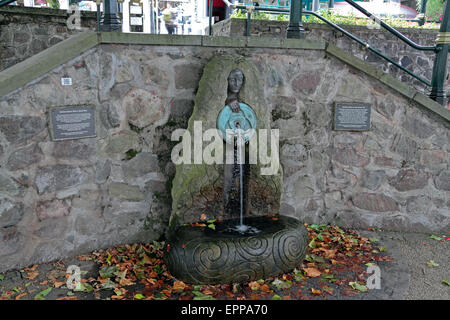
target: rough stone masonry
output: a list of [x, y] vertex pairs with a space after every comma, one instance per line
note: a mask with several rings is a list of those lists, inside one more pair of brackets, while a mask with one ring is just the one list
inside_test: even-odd
[[[357, 228], [377, 227], [394, 230], [437, 232], [449, 230], [450, 216], [449, 121], [426, 110], [374, 78], [317, 49], [232, 48], [194, 45], [184, 46], [178, 45], [100, 44], [74, 59], [0, 98], [0, 271], [55, 259], [120, 243], [158, 239], [164, 234], [168, 225], [171, 203], [170, 190], [175, 168], [170, 159], [171, 149], [176, 142], [170, 141], [172, 130], [185, 127], [192, 112], [194, 98], [203, 68], [212, 57], [223, 53], [244, 55], [251, 59], [260, 71], [265, 103], [271, 114], [271, 128], [280, 128], [280, 158], [283, 168], [283, 212], [309, 223], [330, 223]], [[87, 104], [95, 106], [97, 137], [74, 140], [52, 141], [49, 134], [49, 107]], [[332, 110], [334, 102], [363, 102], [372, 104], [371, 130], [362, 132], [332, 131]], [[61, 77], [72, 77], [72, 86], [61, 86]]]

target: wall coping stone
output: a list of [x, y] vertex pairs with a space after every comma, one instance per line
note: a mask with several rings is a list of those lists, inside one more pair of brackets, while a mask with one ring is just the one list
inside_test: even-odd
[[[64, 17], [68, 17], [69, 15], [68, 11], [63, 9], [44, 8], [32, 7], [25, 7], [8, 5], [6, 6], [0, 7], [0, 14], [7, 14], [12, 15], [16, 14], [27, 15], [47, 16]], [[96, 11], [89, 11], [81, 10], [80, 14], [82, 18], [91, 18], [96, 19]]]
[[377, 79], [394, 90], [450, 122], [450, 111], [430, 98], [402, 82], [332, 44], [321, 41], [301, 39], [282, 39], [255, 37], [196, 36], [188, 35], [155, 35], [112, 32], [81, 32], [17, 64], [0, 72], [0, 97], [15, 90], [50, 71], [56, 67], [69, 61], [99, 44], [126, 44], [149, 45], [190, 46], [217, 47], [295, 49], [310, 50], [323, 50], [330, 55]]
[[[440, 29], [436, 28], [406, 28], [396, 27], [395, 29], [403, 33], [409, 34], [413, 33], [424, 32], [438, 35]], [[213, 26], [213, 32], [215, 28], [219, 28], [223, 25], [228, 24], [233, 24], [246, 25], [246, 19], [240, 18], [230, 18], [216, 23]], [[318, 29], [333, 30], [337, 32], [341, 32], [324, 23], [319, 23], [303, 22], [303, 26], [306, 30], [311, 29]], [[287, 27], [289, 21], [268, 20], [260, 19], [251, 19], [251, 23], [258, 23], [264, 25], [278, 25], [281, 27]], [[342, 27], [348, 31], [353, 31], [364, 30], [369, 32], [373, 32], [373, 30], [361, 25], [337, 24], [337, 25]], [[383, 28], [379, 28], [381, 29], [376, 29], [376, 32], [382, 32], [390, 35], [390, 32]]]

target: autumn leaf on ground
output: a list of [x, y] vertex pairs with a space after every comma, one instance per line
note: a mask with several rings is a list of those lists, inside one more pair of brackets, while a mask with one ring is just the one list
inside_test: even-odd
[[271, 292], [271, 291], [270, 287], [266, 284], [264, 284], [260, 286], [260, 290], [264, 292]]
[[434, 235], [430, 235], [430, 238], [434, 240], [441, 241], [442, 239], [443, 238]]
[[260, 290], [260, 284], [258, 282], [254, 281], [252, 282], [250, 282], [249, 285], [250, 289], [254, 291], [258, 290], [259, 288]]
[[315, 295], [318, 296], [316, 295], [321, 295], [322, 293], [322, 291], [320, 290], [316, 290], [318, 289], [311, 288], [311, 292]]
[[369, 289], [364, 285], [362, 285], [356, 282], [349, 282], [349, 284], [352, 288], [361, 292], [365, 292]]
[[28, 294], [29, 293], [25, 292], [23, 293], [22, 293], [16, 296], [15, 299], [16, 300], [20, 300], [20, 299]]
[[206, 214], [204, 213], [202, 213], [200, 217], [200, 220], [206, 220], [207, 218]]
[[306, 274], [309, 277], [318, 277], [322, 274], [321, 273], [318, 269], [314, 268], [302, 268], [302, 269]]
[[55, 281], [54, 283], [54, 287], [57, 288], [61, 287], [63, 285], [67, 283], [60, 281], [62, 282], [58, 281]]
[[34, 272], [29, 272], [25, 278], [30, 280], [34, 280], [39, 274], [39, 272], [37, 271], [32, 271]]
[[52, 288], [50, 287], [38, 293], [34, 298], [36, 300], [45, 300], [45, 297], [51, 292]]
[[288, 289], [292, 287], [292, 282], [290, 281], [282, 281], [278, 279], [276, 279], [270, 284], [277, 289], [281, 290], [282, 289]]
[[133, 285], [136, 283], [134, 282], [130, 279], [126, 278], [122, 278], [119, 283], [122, 286], [128, 286]]
[[183, 291], [185, 289], [186, 285], [184, 282], [180, 281], [175, 281], [173, 285], [173, 290], [178, 291], [176, 290]]
[[427, 265], [430, 267], [436, 267], [440, 265], [432, 260], [431, 260], [427, 262]]
[[86, 283], [81, 283], [72, 291], [77, 292], [85, 292], [87, 293], [93, 291], [93, 287], [90, 285]]
[[322, 247], [318, 248], [319, 250], [324, 252], [324, 254], [325, 258], [330, 259], [335, 257], [337, 250], [338, 249], [326, 249]]
[[68, 296], [64, 297], [58, 298], [55, 300], [78, 300], [78, 297], [76, 296]]

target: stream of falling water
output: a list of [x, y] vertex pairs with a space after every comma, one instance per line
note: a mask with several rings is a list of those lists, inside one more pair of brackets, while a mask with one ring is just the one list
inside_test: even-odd
[[244, 202], [243, 195], [243, 166], [242, 149], [243, 149], [245, 145], [243, 139], [242, 134], [240, 129], [238, 129], [238, 142], [239, 158], [238, 162], [240, 166], [240, 226], [242, 227], [244, 226], [243, 221], [243, 215], [244, 217], [243, 210], [243, 200]]
[[244, 160], [245, 154], [244, 152], [245, 148], [245, 141], [242, 135], [242, 131], [238, 126], [237, 133], [237, 140], [236, 144], [238, 153], [237, 162], [239, 165], [239, 172], [240, 194], [240, 224], [231, 229], [244, 235], [244, 233], [253, 234], [260, 232], [257, 228], [244, 224], [244, 197], [243, 174], [243, 166], [245, 159]]

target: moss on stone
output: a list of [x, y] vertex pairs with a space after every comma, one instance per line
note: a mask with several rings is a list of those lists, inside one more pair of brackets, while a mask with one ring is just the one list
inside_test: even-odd
[[[232, 69], [239, 69], [243, 72], [245, 79], [239, 95], [239, 100], [252, 107], [255, 111], [258, 123], [258, 129], [270, 129], [271, 115], [264, 99], [259, 72], [255, 65], [247, 58], [237, 55], [221, 55], [214, 58], [205, 66], [195, 99], [193, 112], [188, 123], [188, 130], [193, 138], [194, 121], [202, 121], [202, 131], [216, 127], [217, 117], [220, 111], [225, 105], [228, 84], [227, 79]], [[219, 180], [223, 184], [223, 165], [212, 166], [203, 164], [182, 164], [176, 166], [176, 174], [173, 181], [172, 194], [172, 212], [169, 226], [174, 227], [189, 221], [196, 212], [192, 207], [196, 205], [194, 200], [201, 190], [209, 189], [212, 197], [216, 196], [217, 190], [212, 190], [220, 187]], [[261, 182], [276, 194], [280, 195], [282, 170], [281, 165], [278, 174], [270, 180], [271, 184], [268, 184], [265, 178], [261, 178]], [[260, 172], [261, 164], [254, 165], [255, 172]], [[207, 212], [208, 215], [219, 214], [215, 212]], [[204, 143], [204, 147], [209, 143]]]

